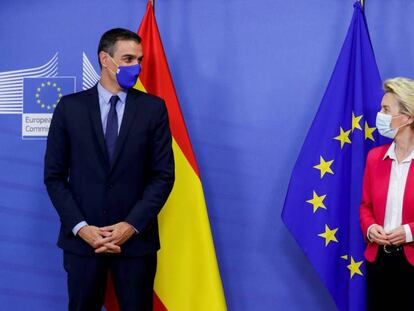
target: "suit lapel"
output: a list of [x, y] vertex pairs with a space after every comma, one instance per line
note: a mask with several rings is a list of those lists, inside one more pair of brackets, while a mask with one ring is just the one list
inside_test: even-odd
[[378, 171], [375, 175], [377, 179], [376, 186], [374, 191], [377, 193], [379, 206], [381, 209], [379, 223], [384, 225], [385, 211], [388, 194], [388, 192], [392, 162], [392, 161], [389, 157], [382, 159], [388, 149], [385, 149], [384, 155], [382, 154], [377, 167]]
[[113, 164], [110, 171], [111, 173], [116, 164], [118, 159], [121, 151], [126, 139], [132, 123], [135, 118], [135, 115], [137, 110], [137, 106], [135, 102], [137, 95], [132, 92], [128, 92], [126, 99], [125, 108], [123, 116], [120, 130], [115, 149], [114, 154]]
[[87, 92], [88, 98], [87, 103], [93, 128], [97, 139], [100, 150], [107, 164], [109, 163], [106, 148], [103, 130], [102, 125], [100, 109], [99, 104], [99, 97], [96, 84], [94, 87], [90, 89], [88, 93]]

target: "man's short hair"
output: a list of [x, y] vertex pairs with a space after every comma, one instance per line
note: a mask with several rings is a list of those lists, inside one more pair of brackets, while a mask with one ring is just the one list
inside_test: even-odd
[[100, 40], [98, 48], [98, 59], [100, 67], [102, 67], [99, 57], [99, 52], [103, 51], [107, 53], [112, 57], [114, 53], [114, 48], [117, 41], [125, 40], [129, 40], [134, 41], [138, 44], [140, 44], [142, 40], [136, 33], [126, 29], [120, 28], [116, 28], [109, 30], [103, 34]]

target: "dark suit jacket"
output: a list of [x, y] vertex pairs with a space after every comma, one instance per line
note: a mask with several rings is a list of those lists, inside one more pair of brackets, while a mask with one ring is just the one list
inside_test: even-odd
[[132, 89], [128, 91], [124, 113], [115, 151], [114, 162], [110, 167], [107, 155], [101, 120], [97, 87], [88, 90], [66, 96], [61, 99], [54, 112], [48, 136], [45, 163], [44, 179], [50, 198], [60, 217], [61, 227], [58, 242], [58, 246], [67, 251], [83, 255], [94, 254], [93, 248], [80, 238], [73, 235], [72, 228], [81, 221], [100, 227], [126, 221], [140, 231], [122, 246], [122, 254], [128, 256], [137, 256], [156, 251], [160, 248], [158, 233], [157, 215], [167, 199], [172, 188], [174, 180], [174, 163], [172, 149], [172, 141], [165, 104], [160, 98]]

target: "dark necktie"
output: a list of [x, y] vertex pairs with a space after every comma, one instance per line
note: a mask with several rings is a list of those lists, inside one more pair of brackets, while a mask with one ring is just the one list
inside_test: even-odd
[[107, 150], [108, 155], [111, 166], [112, 165], [115, 148], [118, 135], [118, 118], [116, 109], [116, 105], [119, 99], [119, 97], [115, 95], [110, 98], [110, 109], [108, 115], [105, 135], [105, 139]]

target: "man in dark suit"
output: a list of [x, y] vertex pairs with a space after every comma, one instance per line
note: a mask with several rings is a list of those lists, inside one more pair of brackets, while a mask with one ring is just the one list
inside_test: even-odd
[[64, 267], [68, 275], [69, 310], [100, 310], [103, 304], [108, 272], [112, 274], [115, 290], [121, 310], [152, 310], [153, 285], [156, 268], [156, 253], [160, 246], [158, 232], [157, 215], [167, 199], [174, 183], [174, 164], [167, 110], [162, 99], [133, 89], [138, 76], [143, 55], [140, 37], [136, 33], [123, 29], [113, 29], [106, 32], [100, 40], [98, 54], [101, 71], [101, 81], [91, 89], [63, 97], [55, 109], [48, 136], [45, 160], [45, 182], [49, 196], [60, 217], [61, 224], [58, 245], [64, 251]]

